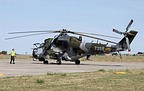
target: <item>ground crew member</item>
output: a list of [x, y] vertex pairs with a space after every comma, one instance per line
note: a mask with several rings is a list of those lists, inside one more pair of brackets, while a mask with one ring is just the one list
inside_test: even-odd
[[15, 61], [16, 54], [14, 50], [15, 49], [12, 49], [11, 54], [11, 59], [10, 63], [11, 65], [13, 60], [13, 64], [15, 64], [14, 60]]

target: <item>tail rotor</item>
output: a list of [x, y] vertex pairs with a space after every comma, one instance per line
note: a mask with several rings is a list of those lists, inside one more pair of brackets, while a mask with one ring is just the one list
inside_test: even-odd
[[128, 31], [131, 26], [133, 22], [133, 20], [131, 20], [126, 28], [126, 31], [124, 32], [119, 31], [115, 29], [113, 29], [113, 32], [117, 33], [121, 35], [124, 35], [124, 39], [122, 40], [125, 40], [126, 46], [129, 52], [131, 51], [130, 45], [130, 41], [128, 37], [128, 35], [134, 35], [129, 32]]

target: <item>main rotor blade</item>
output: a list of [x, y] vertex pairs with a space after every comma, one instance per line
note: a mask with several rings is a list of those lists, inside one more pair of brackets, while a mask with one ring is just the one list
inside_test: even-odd
[[126, 28], [126, 33], [128, 31], [133, 22], [132, 18], [131, 20]]
[[123, 32], [121, 32], [115, 29], [113, 29], [113, 32], [120, 34], [123, 34]]
[[43, 33], [41, 32], [48, 33], [57, 33], [62, 32], [60, 30], [56, 31], [42, 30], [44, 31], [29, 31], [17, 32], [11, 32], [7, 34], [16, 34], [29, 33]]
[[31, 36], [39, 35], [48, 34], [46, 33], [35, 33], [37, 34], [32, 34], [19, 36], [7, 38], [4, 39], [7, 40], [19, 38]]
[[81, 32], [77, 32], [77, 33], [81, 33], [90, 35], [94, 35], [99, 36], [111, 38], [120, 39], [119, 37], [111, 36], [100, 34], [88, 33]]
[[115, 42], [111, 41], [99, 38], [87, 35], [75, 32], [68, 31], [70, 32], [68, 33], [70, 33], [83, 36], [90, 38], [96, 39], [104, 41], [115, 44], [118, 44]]

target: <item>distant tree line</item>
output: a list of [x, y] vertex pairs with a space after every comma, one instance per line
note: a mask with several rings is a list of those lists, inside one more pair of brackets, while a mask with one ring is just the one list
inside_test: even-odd
[[1, 51], [0, 54], [2, 54], [7, 55], [7, 51]]

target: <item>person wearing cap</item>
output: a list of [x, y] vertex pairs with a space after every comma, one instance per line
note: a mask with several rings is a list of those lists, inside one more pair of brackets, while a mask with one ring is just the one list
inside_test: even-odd
[[13, 48], [11, 52], [11, 58], [10, 63], [11, 65], [13, 61], [13, 64], [15, 64], [15, 60], [16, 54]]

